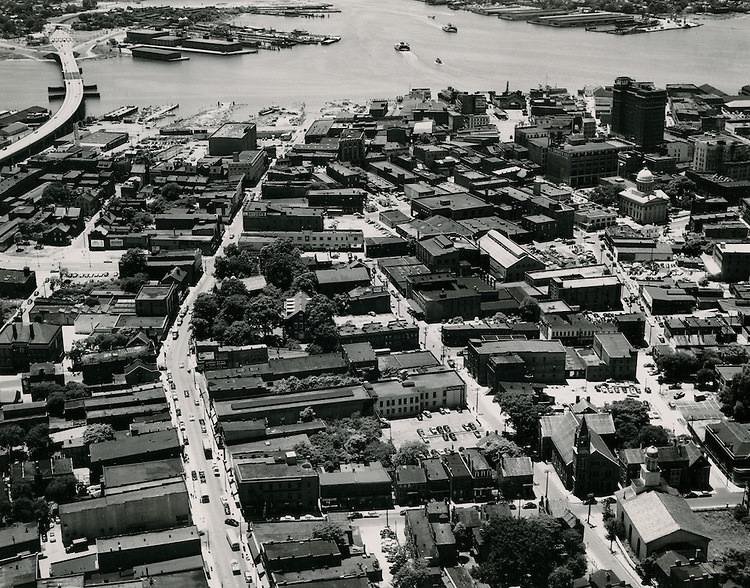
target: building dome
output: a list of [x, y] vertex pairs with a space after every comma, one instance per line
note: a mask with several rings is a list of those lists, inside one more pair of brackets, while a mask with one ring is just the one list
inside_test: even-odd
[[636, 183], [650, 183], [654, 181], [654, 176], [646, 166], [636, 175]]
[[654, 459], [658, 459], [659, 454], [658, 450], [655, 446], [651, 446], [646, 449], [645, 453], [646, 457]]

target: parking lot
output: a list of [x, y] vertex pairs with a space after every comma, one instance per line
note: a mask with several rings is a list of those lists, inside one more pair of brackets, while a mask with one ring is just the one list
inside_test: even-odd
[[711, 394], [707, 394], [704, 400], [696, 401], [693, 393], [686, 393], [685, 397], [678, 399], [674, 399], [670, 400], [680, 412], [686, 422], [697, 420], [720, 420], [725, 416], [721, 411], [719, 401]]
[[[421, 441], [426, 443], [430, 450], [434, 450], [442, 453], [446, 450], [457, 450], [462, 447], [475, 447], [480, 438], [485, 434], [481, 424], [474, 419], [474, 414], [464, 410], [460, 413], [452, 409], [449, 414], [441, 414], [437, 412], [430, 413], [431, 418], [423, 417], [422, 422], [415, 418], [400, 419], [391, 421], [390, 435], [394, 444], [397, 448], [406, 441]], [[447, 441], [438, 431], [438, 427], [445, 432], [445, 426], [449, 427]], [[421, 439], [418, 433], [420, 429], [424, 431], [424, 435]], [[455, 436], [455, 440], [451, 439], [450, 432]], [[468, 429], [470, 422], [474, 430]], [[388, 434], [385, 430], [383, 434]]]

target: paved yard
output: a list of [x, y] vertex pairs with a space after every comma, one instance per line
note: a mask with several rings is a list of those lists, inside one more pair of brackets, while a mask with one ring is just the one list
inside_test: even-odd
[[[474, 447], [480, 439], [471, 431], [467, 431], [462, 425], [472, 422], [481, 436], [485, 434], [481, 424], [475, 418], [475, 414], [464, 409], [461, 414], [452, 409], [450, 414], [442, 415], [438, 412], [431, 413], [432, 418], [423, 418], [422, 422], [415, 418], [391, 420], [390, 437], [397, 448], [406, 441], [423, 441], [417, 433], [418, 428], [425, 432], [425, 438], [429, 448], [442, 452], [445, 448], [457, 450], [461, 447]], [[455, 441], [449, 440], [445, 441], [441, 434], [437, 433], [436, 427], [448, 425], [456, 437]], [[388, 437], [390, 431], [386, 429], [382, 432]]]

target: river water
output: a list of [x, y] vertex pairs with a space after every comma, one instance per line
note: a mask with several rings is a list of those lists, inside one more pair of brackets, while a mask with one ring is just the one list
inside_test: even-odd
[[[289, 106], [305, 101], [309, 109], [318, 108], [327, 100], [346, 98], [360, 102], [376, 97], [394, 97], [416, 87], [429, 87], [436, 91], [449, 85], [465, 90], [503, 90], [508, 81], [511, 89], [527, 90], [545, 83], [575, 90], [587, 85], [611, 84], [616, 76], [624, 75], [661, 84], [680, 82], [709, 83], [731, 94], [750, 81], [750, 16], [694, 18], [704, 25], [695, 29], [626, 36], [599, 34], [577, 29], [555, 29], [488, 17], [407, 0], [332, 0], [342, 12], [323, 19], [289, 18], [259, 15], [242, 15], [237, 22], [283, 30], [299, 29], [342, 36], [342, 42], [327, 46], [299, 46], [281, 51], [226, 57], [188, 53], [190, 61], [167, 63], [134, 59], [124, 55], [109, 59], [80, 61], [86, 83], [97, 83], [102, 98], [87, 101], [87, 113], [97, 115], [127, 103], [143, 106], [179, 102], [179, 116], [186, 116], [220, 101], [235, 101], [253, 112], [271, 103]], [[60, 85], [59, 70], [53, 62], [0, 61], [0, 108], [18, 108], [47, 102], [46, 85]], [[396, 52], [392, 45], [401, 40], [411, 43], [412, 52]], [[445, 33], [440, 28], [449, 21], [458, 26], [458, 34]], [[444, 64], [434, 63], [439, 56]]]

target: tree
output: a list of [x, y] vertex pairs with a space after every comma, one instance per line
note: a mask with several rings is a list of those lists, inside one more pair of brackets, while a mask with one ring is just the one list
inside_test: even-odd
[[181, 186], [178, 183], [171, 182], [164, 185], [161, 190], [161, 195], [165, 200], [170, 201], [175, 201], [181, 196], [183, 191]]
[[613, 403], [609, 406], [616, 431], [616, 443], [619, 448], [640, 447], [639, 437], [640, 431], [651, 424], [648, 414], [648, 410], [645, 405], [638, 401], [631, 399], [627, 399]]
[[404, 566], [402, 566], [392, 578], [392, 588], [420, 588], [424, 586], [430, 574], [428, 568], [428, 562], [423, 558], [410, 559]]
[[722, 412], [728, 416], [734, 417], [737, 421], [746, 422], [750, 417], [750, 364], [744, 365], [741, 372], [735, 375], [726, 387], [719, 391], [719, 400], [722, 405], [721, 408]]
[[600, 185], [591, 190], [588, 195], [588, 198], [590, 202], [599, 204], [603, 206], [611, 206], [617, 204], [620, 190], [621, 191], [619, 187], [611, 185]]
[[309, 271], [298, 274], [294, 277], [289, 288], [289, 295], [293, 295], [301, 291], [309, 295], [314, 295], [317, 291], [317, 281], [315, 273], [310, 271]]
[[728, 578], [736, 582], [741, 586], [750, 586], [750, 549], [745, 549], [729, 548], [722, 554], [722, 569]]
[[123, 278], [133, 277], [140, 273], [145, 273], [147, 268], [146, 259], [146, 254], [138, 248], [130, 248], [121, 257], [119, 264], [120, 277]]
[[612, 549], [612, 544], [615, 538], [624, 536], [625, 528], [623, 522], [614, 517], [609, 519], [605, 521], [606, 537], [610, 542], [610, 552]]
[[50, 416], [62, 417], [64, 414], [65, 403], [66, 399], [64, 391], [54, 392], [48, 396], [46, 401], [47, 411]]
[[25, 437], [24, 441], [32, 457], [37, 459], [49, 456], [52, 446], [47, 425], [40, 424], [30, 428]]
[[77, 482], [75, 477], [71, 475], [56, 477], [49, 483], [45, 491], [45, 497], [50, 501], [58, 503], [68, 502], [75, 498], [77, 487]]
[[739, 365], [747, 363], [750, 358], [744, 346], [737, 344], [732, 344], [720, 349], [720, 356], [721, 362], [728, 364]]
[[470, 549], [472, 544], [473, 536], [472, 530], [461, 522], [457, 522], [453, 527], [453, 531], [459, 550], [464, 551]]
[[0, 427], [0, 446], [8, 448], [9, 453], [13, 447], [23, 444], [24, 432], [18, 425], [4, 425]]
[[57, 393], [61, 393], [64, 395], [65, 388], [55, 382], [42, 382], [31, 385], [31, 396], [33, 401], [41, 401], [47, 399], [52, 394]]
[[260, 294], [251, 300], [247, 307], [246, 316], [249, 322], [257, 329], [261, 331], [266, 335], [270, 334], [278, 327], [282, 324], [284, 313], [283, 305], [281, 299], [272, 298], [264, 294]]
[[519, 314], [523, 320], [531, 322], [538, 322], [540, 315], [539, 305], [536, 299], [530, 296], [528, 296], [522, 300], [519, 306]]
[[46, 186], [42, 194], [42, 202], [45, 204], [51, 204], [68, 205], [72, 202], [74, 195], [68, 185], [61, 182], [53, 182]]
[[305, 267], [301, 259], [300, 251], [295, 247], [290, 239], [278, 239], [272, 243], [262, 248], [259, 258], [262, 272], [268, 282], [284, 291], [288, 290], [294, 278], [305, 271]]
[[571, 563], [579, 567], [580, 549], [573, 554], [565, 551], [566, 547], [562, 540], [562, 527], [551, 517], [518, 518], [512, 517], [492, 517], [481, 529], [482, 540], [488, 547], [487, 558], [474, 569], [474, 575], [481, 581], [499, 588], [514, 586], [529, 588], [548, 585], [548, 579], [555, 568]]
[[315, 294], [308, 302], [305, 309], [305, 320], [306, 336], [309, 341], [320, 346], [326, 352], [335, 349], [337, 342], [337, 332], [333, 320], [336, 310], [335, 306], [332, 300], [326, 296], [319, 294]]
[[83, 439], [85, 444], [90, 445], [106, 441], [110, 441], [115, 439], [115, 432], [112, 426], [108, 424], [90, 424], [84, 432]]
[[419, 465], [420, 454], [424, 454], [428, 452], [427, 446], [423, 443], [419, 441], [407, 441], [401, 445], [394, 456], [392, 461], [394, 466], [409, 465]]
[[315, 418], [315, 411], [309, 406], [300, 411], [300, 421], [304, 423], [313, 421]]
[[667, 430], [661, 426], [647, 425], [640, 430], [638, 434], [638, 444], [640, 447], [649, 446], [656, 446], [654, 447], [664, 446], [669, 444], [669, 438]]
[[220, 337], [225, 345], [234, 346], [240, 346], [256, 344], [260, 342], [260, 338], [259, 334], [252, 325], [245, 321], [240, 321], [232, 322], [223, 332], [223, 336]]
[[550, 588], [571, 588], [574, 578], [568, 567], [564, 566], [557, 566], [550, 574], [547, 586]]
[[14, 482], [11, 488], [11, 498], [15, 501], [21, 498], [33, 499], [35, 495], [34, 487], [31, 481], [23, 479], [16, 482]]
[[339, 545], [345, 544], [345, 534], [342, 527], [334, 522], [326, 521], [313, 528], [312, 534], [312, 538], [333, 541]]
[[521, 448], [514, 442], [502, 436], [495, 433], [491, 433], [484, 437], [478, 442], [478, 446], [484, 451], [485, 457], [489, 460], [492, 465], [498, 465], [503, 457], [518, 457], [523, 455]]
[[698, 357], [693, 353], [681, 351], [664, 353], [657, 358], [656, 363], [657, 367], [661, 371], [666, 382], [682, 382], [689, 378], [690, 374], [695, 373], [701, 366]]
[[516, 432], [516, 441], [518, 445], [536, 447], [538, 443], [538, 423], [541, 417], [550, 412], [549, 407], [537, 404], [529, 395], [516, 392], [505, 392], [498, 395], [498, 402], [510, 419]]
[[0, 523], [8, 520], [12, 513], [12, 505], [5, 491], [0, 492]]
[[691, 180], [684, 176], [677, 176], [668, 183], [662, 190], [669, 196], [672, 203], [683, 208], [690, 208], [697, 188], [696, 184]]

